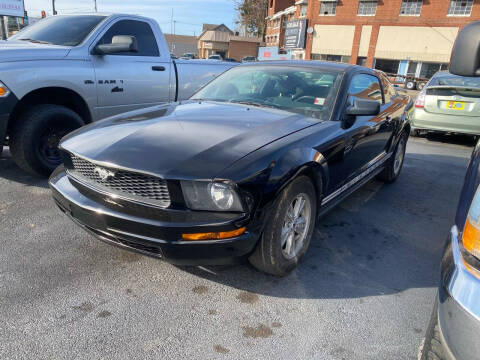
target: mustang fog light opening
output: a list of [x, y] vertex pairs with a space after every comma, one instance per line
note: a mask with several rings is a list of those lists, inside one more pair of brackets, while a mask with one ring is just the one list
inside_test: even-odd
[[202, 240], [215, 240], [226, 239], [236, 237], [241, 235], [245, 232], [246, 228], [247, 227], [243, 227], [238, 229], [230, 231], [220, 232], [197, 233], [187, 234], [182, 234], [182, 239], [185, 240], [195, 241]]

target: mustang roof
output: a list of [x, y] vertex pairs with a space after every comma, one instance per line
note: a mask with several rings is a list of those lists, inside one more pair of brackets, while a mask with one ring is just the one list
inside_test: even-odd
[[[245, 63], [239, 66], [252, 66], [275, 65], [291, 66], [306, 67], [314, 67], [323, 69], [331, 71], [346, 72], [352, 69], [357, 68], [361, 68], [360, 66], [336, 62], [323, 61], [313, 60], [279, 60], [275, 61], [263, 61], [259, 62]], [[370, 70], [372, 69], [366, 68], [364, 69], [372, 71]]]

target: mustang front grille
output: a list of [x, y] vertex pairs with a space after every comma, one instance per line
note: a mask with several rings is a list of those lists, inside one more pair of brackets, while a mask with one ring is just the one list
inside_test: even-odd
[[68, 169], [70, 175], [92, 187], [128, 199], [130, 199], [163, 207], [168, 207], [170, 204], [170, 197], [166, 181], [157, 177], [139, 173], [101, 166], [79, 157], [72, 154], [70, 155], [74, 169]]

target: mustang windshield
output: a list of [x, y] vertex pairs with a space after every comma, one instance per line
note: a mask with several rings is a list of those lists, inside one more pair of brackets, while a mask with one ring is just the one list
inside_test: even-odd
[[275, 66], [240, 66], [230, 70], [207, 85], [193, 96], [191, 100], [201, 100], [239, 103], [253, 106], [266, 107], [271, 107], [298, 113], [321, 119], [325, 119], [329, 116], [336, 93], [340, 77], [338, 73], [301, 67]]

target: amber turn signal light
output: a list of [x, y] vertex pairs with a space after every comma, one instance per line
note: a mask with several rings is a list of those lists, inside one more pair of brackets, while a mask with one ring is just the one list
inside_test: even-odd
[[473, 255], [480, 258], [480, 232], [478, 228], [473, 224], [471, 222], [470, 218], [467, 218], [463, 233], [463, 237], [462, 238], [464, 247], [468, 251]]
[[245, 231], [247, 227], [243, 227], [238, 229], [230, 231], [218, 232], [196, 233], [190, 234], [182, 234], [182, 239], [185, 240], [195, 241], [202, 240], [215, 240], [232, 238], [238, 236], [242, 235]]
[[1, 87], [0, 88], [0, 97], [5, 96], [7, 94], [7, 90], [5, 88]]

